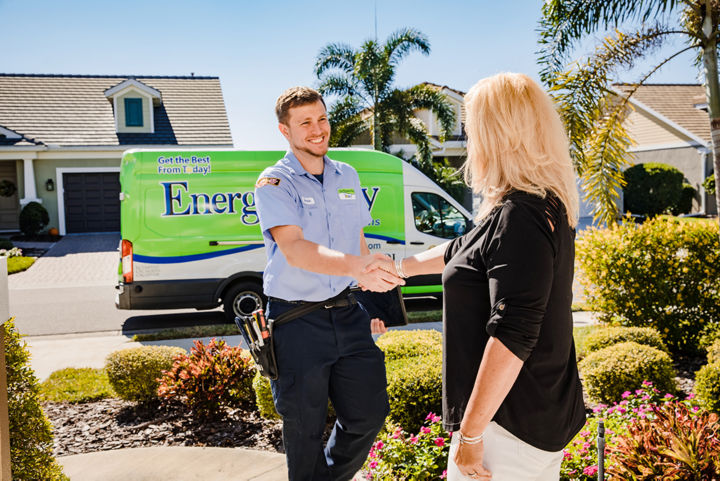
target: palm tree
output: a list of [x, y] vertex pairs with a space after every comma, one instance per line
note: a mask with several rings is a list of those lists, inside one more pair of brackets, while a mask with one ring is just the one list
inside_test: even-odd
[[[588, 199], [595, 205], [594, 218], [610, 224], [615, 223], [619, 190], [622, 186], [622, 168], [629, 163], [627, 149], [633, 142], [622, 123], [629, 111], [628, 102], [633, 93], [661, 67], [684, 51], [693, 50], [697, 53], [696, 66], [703, 65], [714, 156], [715, 173], [720, 172], [720, 90], [717, 61], [718, 21], [720, 17], [720, 0], [545, 0], [540, 23], [540, 50], [541, 77], [558, 103], [570, 137], [572, 155]], [[680, 37], [686, 42], [683, 48], [668, 55], [648, 72], [622, 97], [611, 89], [618, 68], [631, 68], [635, 61], [659, 47], [670, 37]], [[596, 48], [594, 53], [585, 59], [569, 62], [571, 53], [580, 41], [601, 29], [613, 29]], [[631, 29], [620, 31], [619, 25], [636, 25]], [[720, 207], [720, 188], [715, 195]]]
[[452, 131], [455, 121], [455, 114], [452, 107], [441, 92], [427, 85], [417, 85], [405, 90], [393, 87], [397, 67], [404, 58], [414, 50], [428, 56], [430, 47], [427, 37], [419, 31], [407, 28], [394, 32], [382, 46], [375, 40], [366, 40], [358, 50], [344, 44], [332, 43], [323, 47], [316, 59], [315, 72], [320, 81], [319, 92], [340, 97], [332, 106], [328, 117], [332, 126], [331, 146], [348, 146], [361, 135], [369, 133], [375, 150], [386, 150], [392, 142], [392, 135], [396, 133], [408, 139], [418, 147], [417, 161], [426, 165], [432, 165], [432, 156], [427, 126], [413, 114], [418, 110], [427, 109], [433, 112], [439, 120], [442, 130], [441, 140]]

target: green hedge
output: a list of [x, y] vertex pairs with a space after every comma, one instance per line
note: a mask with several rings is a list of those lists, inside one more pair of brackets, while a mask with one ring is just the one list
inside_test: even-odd
[[269, 379], [256, 372], [252, 384], [255, 395], [256, 404], [260, 415], [264, 418], [269, 419], [281, 419], [280, 415], [276, 411], [274, 403]]
[[39, 383], [29, 363], [30, 355], [11, 318], [4, 325], [6, 366], [8, 389], [8, 405], [10, 444], [10, 460], [13, 479], [19, 481], [69, 481], [62, 471], [62, 467], [57, 463], [53, 455], [53, 437], [51, 425], [44, 413], [39, 401]]
[[435, 330], [394, 330], [386, 333], [379, 337], [375, 344], [384, 352], [386, 362], [392, 361], [397, 359], [434, 354], [442, 352], [442, 333]]
[[105, 368], [111, 385], [120, 398], [131, 401], [143, 402], [157, 398], [157, 392], [162, 372], [171, 369], [176, 356], [185, 354], [185, 350], [179, 347], [163, 346], [142, 346], [112, 352], [106, 359]]
[[43, 400], [55, 402], [83, 403], [113, 397], [115, 394], [109, 382], [107, 374], [104, 369], [82, 368], [65, 368], [53, 372], [40, 386], [40, 393]]
[[24, 206], [19, 215], [19, 226], [21, 231], [27, 236], [31, 237], [37, 235], [42, 229], [48, 225], [49, 221], [49, 215], [46, 209], [39, 202], [30, 202]]
[[696, 354], [700, 351], [699, 342], [703, 333], [717, 328], [720, 321], [720, 248], [717, 223], [703, 222], [681, 222], [675, 219], [655, 218], [638, 225], [628, 223], [609, 229], [588, 229], [576, 240], [576, 258], [580, 268], [578, 272], [590, 309], [599, 312], [600, 321], [627, 326], [652, 327], [658, 330], [672, 353]]
[[654, 347], [663, 351], [668, 351], [658, 331], [652, 328], [609, 326], [611, 327], [601, 327], [595, 330], [585, 337], [582, 348], [584, 352], [589, 353], [605, 348], [618, 343], [631, 341], [640, 344]]
[[439, 413], [442, 409], [442, 357], [439, 353], [393, 360], [386, 364], [388, 385], [387, 389], [390, 407], [389, 421], [398, 425], [408, 432], [418, 432], [429, 412]]
[[629, 167], [624, 173], [626, 184], [623, 189], [624, 211], [642, 215], [653, 216], [665, 213], [682, 214], [690, 211], [692, 199], [695, 193], [694, 189], [688, 184], [684, 184], [684, 175], [676, 168], [666, 164], [658, 163], [643, 163]]
[[661, 391], [675, 393], [674, 373], [670, 356], [654, 347], [646, 346], [633, 342], [625, 342], [610, 346], [590, 354], [578, 364], [586, 391], [593, 400], [609, 404], [622, 401], [622, 392], [640, 389], [644, 380], [653, 382], [654, 386]]
[[696, 373], [694, 391], [700, 403], [707, 409], [720, 414], [720, 361], [715, 362], [705, 365]]

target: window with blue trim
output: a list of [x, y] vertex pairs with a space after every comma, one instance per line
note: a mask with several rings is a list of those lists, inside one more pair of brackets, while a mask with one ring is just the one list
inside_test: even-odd
[[124, 98], [125, 112], [125, 123], [127, 127], [142, 127], [143, 125], [142, 98]]

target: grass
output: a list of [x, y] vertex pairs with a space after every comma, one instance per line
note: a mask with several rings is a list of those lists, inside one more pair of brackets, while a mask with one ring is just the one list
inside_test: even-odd
[[40, 384], [40, 398], [45, 401], [78, 403], [94, 401], [116, 396], [109, 382], [107, 374], [104, 369], [82, 368], [66, 368], [53, 372], [45, 381]]
[[216, 324], [212, 325], [183, 327], [179, 328], [167, 329], [156, 332], [135, 334], [131, 340], [138, 342], [161, 340], [180, 339], [190, 338], [194, 339], [206, 337], [217, 337], [241, 335], [235, 324]]
[[578, 360], [582, 359], [587, 354], [584, 349], [585, 339], [588, 335], [599, 328], [603, 327], [600, 325], [588, 325], [590, 326], [574, 327], [573, 330], [573, 336], [575, 344], [576, 350], [576, 356]]
[[427, 311], [416, 311], [407, 313], [409, 323], [439, 322], [443, 321], [442, 320], [442, 310], [431, 310]]
[[36, 259], [32, 257], [17, 256], [13, 257], [7, 257], [8, 274], [12, 274], [26, 270], [34, 263]]
[[573, 303], [571, 307], [572, 312], [587, 311], [591, 310], [590, 309], [587, 303], [581, 302], [576, 302], [578, 303]]

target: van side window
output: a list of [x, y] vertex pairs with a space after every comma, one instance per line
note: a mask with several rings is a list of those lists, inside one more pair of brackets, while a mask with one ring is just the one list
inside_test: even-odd
[[415, 226], [417, 230], [423, 233], [443, 238], [450, 239], [463, 235], [466, 231], [468, 226], [466, 217], [446, 200], [440, 196], [434, 193], [424, 192], [413, 192], [411, 196]]

